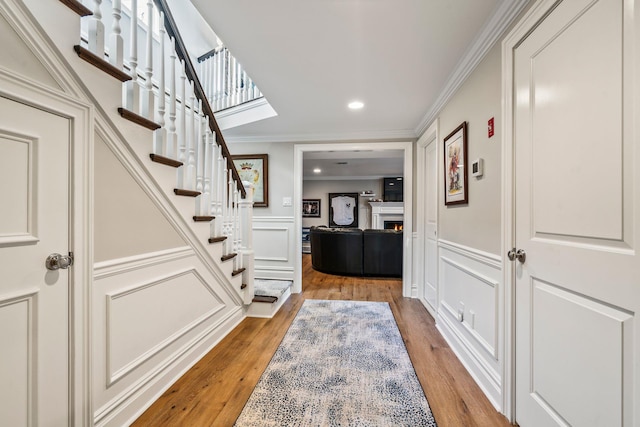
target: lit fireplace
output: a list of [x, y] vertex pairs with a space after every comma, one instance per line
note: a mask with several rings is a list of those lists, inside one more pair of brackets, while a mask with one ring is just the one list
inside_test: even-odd
[[398, 231], [402, 231], [403, 229], [403, 221], [384, 221], [384, 229], [388, 229]]

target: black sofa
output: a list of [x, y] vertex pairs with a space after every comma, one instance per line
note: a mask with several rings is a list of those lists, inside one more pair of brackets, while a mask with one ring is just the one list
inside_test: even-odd
[[403, 236], [402, 231], [369, 229], [365, 230], [345, 228], [312, 227], [310, 232], [312, 263], [313, 268], [324, 273], [344, 275], [402, 277], [403, 244]]

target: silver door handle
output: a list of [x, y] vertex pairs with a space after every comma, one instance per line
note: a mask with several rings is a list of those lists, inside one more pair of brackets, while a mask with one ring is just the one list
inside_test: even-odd
[[520, 263], [524, 263], [526, 259], [526, 252], [522, 249], [515, 250], [517, 249], [516, 248], [510, 249], [507, 254], [509, 261], [513, 261], [517, 259]]
[[60, 269], [67, 269], [72, 266], [74, 262], [74, 258], [72, 252], [68, 255], [62, 255], [57, 253], [53, 253], [46, 258], [45, 264], [47, 269], [54, 271]]

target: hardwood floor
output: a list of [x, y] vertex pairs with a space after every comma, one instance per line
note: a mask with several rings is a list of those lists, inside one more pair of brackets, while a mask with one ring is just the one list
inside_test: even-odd
[[324, 274], [312, 269], [310, 255], [303, 255], [303, 294], [293, 294], [273, 319], [246, 319], [190, 370], [162, 395], [133, 425], [138, 426], [232, 426], [300, 307], [305, 299], [333, 299], [389, 302], [408, 351], [439, 427], [456, 426], [510, 426], [509, 422], [495, 410], [458, 360], [437, 330], [433, 319], [419, 301], [402, 297], [400, 280], [392, 279], [347, 277]]

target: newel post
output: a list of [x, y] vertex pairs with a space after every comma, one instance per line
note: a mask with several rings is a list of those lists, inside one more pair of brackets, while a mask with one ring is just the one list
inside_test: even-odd
[[253, 194], [254, 190], [253, 186], [250, 182], [242, 181], [246, 191], [246, 197], [240, 200], [238, 204], [239, 205], [242, 241], [239, 251], [239, 256], [241, 256], [243, 261], [243, 265], [245, 269], [243, 273], [243, 283], [247, 285], [244, 291], [244, 305], [251, 304], [254, 297], [254, 261], [253, 238], [252, 228], [253, 220]]

